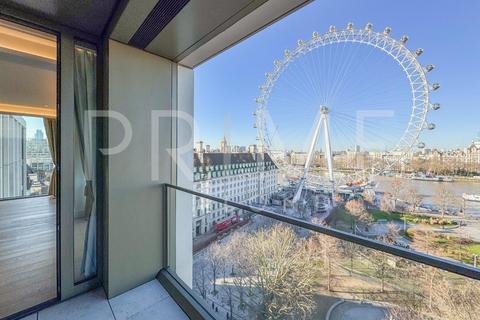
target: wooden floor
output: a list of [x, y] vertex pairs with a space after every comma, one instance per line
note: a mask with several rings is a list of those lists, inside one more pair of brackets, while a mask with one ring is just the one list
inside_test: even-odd
[[0, 319], [7, 316], [56, 297], [56, 218], [55, 201], [47, 197], [32, 198], [6, 201], [0, 201]]

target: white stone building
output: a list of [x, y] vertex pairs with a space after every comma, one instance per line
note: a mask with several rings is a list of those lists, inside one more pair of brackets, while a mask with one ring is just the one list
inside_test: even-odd
[[[275, 193], [277, 186], [278, 169], [267, 153], [194, 153], [194, 190], [232, 201], [250, 204], [267, 203], [271, 195]], [[193, 235], [196, 236], [213, 230], [215, 224], [242, 213], [235, 209], [219, 203], [196, 197], [194, 201], [193, 221]]]
[[467, 147], [465, 151], [466, 157], [466, 162], [469, 164], [480, 164], [480, 139], [473, 141], [471, 145]]

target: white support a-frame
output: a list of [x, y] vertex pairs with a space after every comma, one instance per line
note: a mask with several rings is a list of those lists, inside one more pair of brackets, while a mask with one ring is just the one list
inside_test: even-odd
[[301, 177], [295, 194], [292, 200], [293, 205], [300, 200], [307, 176], [314, 156], [314, 152], [315, 148], [322, 125], [323, 123], [325, 142], [325, 154], [327, 161], [327, 165], [329, 177], [329, 180], [332, 185], [332, 205], [334, 202], [334, 192], [335, 188], [334, 184], [333, 165], [333, 158], [332, 154], [330, 138], [328, 120], [328, 115], [329, 111], [326, 106], [320, 106], [320, 116], [317, 121], [312, 139], [309, 148], [302, 177]]

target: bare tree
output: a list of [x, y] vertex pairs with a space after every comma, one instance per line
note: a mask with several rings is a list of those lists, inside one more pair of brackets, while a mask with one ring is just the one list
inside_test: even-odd
[[223, 253], [224, 247], [217, 243], [218, 242], [213, 242], [208, 248], [206, 257], [207, 261], [210, 265], [213, 289], [213, 294], [216, 295], [217, 293], [216, 283], [218, 276], [221, 271], [224, 264], [224, 251]]
[[259, 231], [248, 238], [246, 244], [248, 255], [247, 259], [252, 272], [251, 278], [255, 289], [257, 304], [255, 312], [257, 317], [269, 319], [292, 318], [305, 318], [313, 309], [315, 305], [313, 299], [316, 271], [314, 259], [307, 247], [305, 240], [297, 237], [292, 229], [279, 225], [275, 225], [271, 229]]
[[435, 204], [438, 208], [440, 212], [442, 218], [444, 218], [444, 216], [449, 206], [452, 206], [455, 202], [455, 197], [453, 193], [449, 187], [444, 183], [442, 183], [437, 186], [435, 193], [433, 197], [433, 200]]
[[356, 254], [359, 250], [358, 245], [355, 244], [355, 243], [347, 241], [343, 241], [342, 244], [343, 253], [348, 257], [350, 261], [350, 264], [349, 273], [351, 277], [353, 275], [354, 263], [354, 258]]
[[423, 197], [415, 186], [411, 185], [410, 185], [406, 191], [405, 194], [406, 199], [409, 204], [410, 204], [412, 213], [413, 212], [415, 212], [419, 205], [422, 203]]
[[424, 230], [415, 230], [413, 234], [413, 241], [412, 245], [415, 249], [428, 254], [437, 254], [437, 249], [433, 244], [434, 239], [435, 237], [433, 231], [428, 230], [422, 231]]
[[201, 260], [198, 264], [197, 266], [198, 266], [197, 270], [200, 271], [196, 274], [195, 275], [194, 280], [194, 284], [196, 288], [199, 292], [203, 298], [205, 300], [206, 300], [208, 288], [207, 276], [206, 272], [207, 266], [205, 261]]
[[[355, 221], [359, 221], [367, 225], [374, 221], [373, 220], [371, 216], [367, 210], [366, 209], [363, 200], [358, 199], [356, 200], [352, 200], [348, 201], [345, 205], [346, 210], [353, 216]], [[353, 227], [355, 231], [355, 224]]]
[[403, 179], [399, 177], [395, 177], [392, 181], [390, 187], [390, 192], [391, 198], [392, 196], [394, 211], [396, 208], [397, 200], [400, 198], [403, 192], [405, 185], [405, 184]]
[[389, 193], [385, 193], [382, 197], [380, 201], [380, 208], [381, 210], [386, 212], [390, 212], [394, 211], [394, 206], [393, 202], [392, 197]]
[[480, 285], [477, 280], [463, 279], [460, 281], [456, 281], [450, 276], [444, 274], [436, 280], [433, 292], [433, 302], [431, 307], [436, 314], [443, 319], [450, 320], [465, 320], [478, 319], [480, 312]]
[[365, 189], [362, 194], [362, 196], [366, 203], [370, 205], [374, 205], [375, 197], [375, 191], [374, 191], [370, 189]]
[[391, 222], [387, 224], [387, 229], [385, 233], [380, 237], [382, 241], [388, 244], [392, 245], [396, 243], [399, 235], [399, 230], [396, 224]]
[[433, 319], [458, 320], [468, 320], [477, 319], [480, 312], [480, 284], [478, 281], [465, 278], [459, 278], [449, 273], [433, 267], [423, 267], [416, 265], [416, 269], [422, 269], [425, 275], [414, 278], [417, 286], [422, 292], [423, 302], [418, 306], [417, 310], [429, 315]]
[[389, 257], [384, 253], [379, 251], [373, 250], [370, 254], [371, 260], [372, 258], [373, 267], [375, 274], [381, 281], [381, 293], [385, 292], [385, 281], [387, 277], [390, 273], [389, 271], [390, 269], [390, 265], [388, 261]]
[[237, 231], [232, 234], [225, 246], [225, 251], [228, 257], [228, 262], [230, 266], [230, 274], [232, 277], [235, 288], [238, 293], [239, 304], [238, 307], [243, 310], [245, 307], [245, 294], [248, 283], [250, 271], [248, 259], [248, 254], [246, 246], [248, 235], [244, 232]]
[[337, 238], [318, 233], [318, 234], [313, 235], [310, 239], [313, 248], [312, 253], [315, 257], [321, 257], [322, 266], [325, 271], [327, 275], [327, 290], [330, 291], [332, 282], [331, 280], [332, 276], [332, 266], [335, 260], [336, 259], [341, 257], [343, 253], [342, 250], [342, 244], [345, 244], [345, 242], [343, 243]]

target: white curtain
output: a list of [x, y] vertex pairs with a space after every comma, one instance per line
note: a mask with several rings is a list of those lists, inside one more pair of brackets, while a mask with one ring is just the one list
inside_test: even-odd
[[82, 261], [81, 272], [85, 278], [95, 275], [97, 266], [96, 259], [96, 238], [97, 234], [96, 221], [96, 209], [95, 192], [96, 188], [95, 181], [95, 127], [92, 122], [86, 118], [86, 112], [90, 110], [96, 110], [96, 87], [97, 83], [96, 78], [96, 55], [95, 51], [76, 46], [75, 51], [75, 109], [76, 131], [80, 147], [80, 155], [85, 181], [84, 195], [85, 197], [85, 204], [84, 213], [87, 220], [87, 225], [85, 231], [83, 256]]

